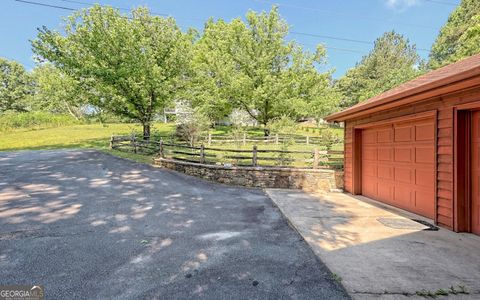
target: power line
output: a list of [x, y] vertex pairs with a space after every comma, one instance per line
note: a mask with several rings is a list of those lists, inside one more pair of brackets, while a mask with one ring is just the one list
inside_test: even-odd
[[[94, 5], [94, 3], [85, 2], [72, 0], [56, 0], [59, 1], [69, 3], [84, 5]], [[131, 10], [131, 9], [123, 7], [113, 7], [119, 10], [126, 11], [130, 12]], [[163, 16], [167, 16], [169, 15], [163, 14], [158, 14]]]
[[370, 45], [373, 44], [372, 42], [368, 41], [352, 39], [347, 38], [335, 37], [333, 36], [316, 34], [308, 33], [294, 31], [290, 31], [291, 34], [298, 35], [306, 36], [323, 38], [337, 40], [351, 42], [357, 43], [368, 44]]
[[[24, 0], [12, 0], [14, 1], [28, 4], [47, 7], [52, 8], [62, 9], [63, 10], [74, 11], [79, 10], [75, 8], [56, 5], [52, 5], [50, 4], [37, 2]], [[56, 0], [59, 1], [84, 5], [94, 5], [94, 3], [90, 3], [86, 2], [71, 0]], [[171, 15], [167, 14], [154, 12], [150, 12], [152, 15], [165, 17], [169, 17]], [[111, 6], [112, 7], [119, 10], [130, 12], [132, 10], [128, 8]], [[196, 21], [200, 20], [203, 21], [202, 19], [193, 18], [190, 20], [196, 20]]]
[[20, 2], [35, 5], [47, 7], [54, 8], [71, 11], [75, 11], [77, 9], [61, 6], [53, 5], [42, 3], [30, 1], [22, 0], [15, 0], [13, 1]]
[[[413, 23], [393, 21], [388, 19], [375, 17], [370, 15], [358, 14], [351, 14], [341, 13], [329, 10], [322, 9], [313, 7], [309, 7], [292, 4], [279, 3], [271, 1], [263, 0], [253, 0], [253, 1], [272, 5], [276, 5], [280, 7], [287, 7], [311, 11], [315, 11], [320, 12], [325, 14], [342, 16], [351, 17], [355, 17], [377, 21], [384, 22], [386, 21], [389, 22], [407, 26], [418, 27], [437, 30], [438, 28], [426, 25]], [[436, 2], [436, 0], [425, 0], [430, 1]]]
[[[320, 43], [323, 47], [327, 49], [336, 50], [344, 52], [358, 53], [361, 54], [367, 54], [367, 52], [362, 50], [345, 48], [329, 46], [323, 43]], [[320, 44], [313, 44], [300, 42], [296, 40], [291, 40], [293, 41], [304, 46], [316, 47]]]
[[[290, 31], [291, 34], [305, 36], [321, 38], [348, 42], [357, 43], [363, 44], [374, 45], [374, 43], [370, 41], [360, 40], [334, 36], [309, 33], [293, 31]], [[15, 0], [13, 1], [20, 2], [35, 5], [43, 6], [47, 7], [68, 10], [71, 11], [75, 11], [76, 9], [69, 7], [60, 6], [47, 4], [38, 2], [23, 0]], [[343, 51], [348, 50], [352, 52], [359, 52], [359, 51], [352, 49], [330, 47], [330, 49], [337, 50], [341, 50]], [[74, 2], [79, 3], [82, 1], [70, 0], [60, 0], [67, 2]], [[416, 50], [429, 52], [429, 50], [424, 48], [418, 48]], [[93, 4], [84, 2], [82, 4], [92, 5]], [[126, 9], [125, 7], [121, 9]]]
[[[341, 51], [345, 52], [349, 52], [363, 54], [367, 54], [363, 51], [353, 49], [341, 48], [335, 47], [324, 45], [323, 46], [328, 49]], [[306, 45], [308, 44], [303, 44]]]
[[[292, 34], [306, 36], [322, 38], [329, 39], [345, 41], [349, 42], [365, 44], [374, 45], [374, 42], [367, 41], [363, 40], [359, 40], [347, 38], [338, 37], [326, 35], [322, 35], [309, 33], [305, 33], [301, 32], [291, 31], [290, 33]], [[425, 51], [430, 52], [430, 50], [423, 48], [417, 48], [417, 50], [421, 51]]]
[[[59, 1], [76, 4], [92, 6], [93, 5], [95, 5], [95, 3], [86, 2], [73, 0], [56, 0]], [[171, 14], [155, 12], [156, 11], [150, 11], [150, 14], [157, 16], [167, 17], [171, 16]], [[111, 7], [122, 11], [131, 12], [132, 9], [130, 8], [114, 6], [108, 5], [111, 6]], [[177, 19], [193, 20], [194, 21], [201, 21], [203, 22], [205, 20], [198, 18], [184, 18], [180, 17], [180, 18], [177, 17]]]
[[[56, 0], [59, 1], [70, 3], [83, 5], [87, 5], [91, 6], [95, 4], [93, 3], [85, 2], [73, 0]], [[119, 10], [129, 12], [131, 12], [131, 8], [122, 7], [114, 6], [110, 6], [112, 7]], [[155, 12], [151, 11], [150, 13], [153, 15], [167, 17], [171, 16], [168, 14]]]

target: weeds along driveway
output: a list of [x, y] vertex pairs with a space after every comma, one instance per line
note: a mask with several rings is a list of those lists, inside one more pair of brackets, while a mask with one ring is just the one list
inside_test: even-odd
[[268, 197], [260, 190], [231, 187], [212, 183], [93, 151], [59, 151], [0, 152], [0, 284], [44, 284], [47, 299], [84, 298], [94, 299], [117, 298], [161, 298], [174, 299], [203, 297], [210, 299], [276, 299], [283, 298], [312, 299], [339, 299], [348, 297], [329, 271], [315, 256], [297, 233], [292, 230]]

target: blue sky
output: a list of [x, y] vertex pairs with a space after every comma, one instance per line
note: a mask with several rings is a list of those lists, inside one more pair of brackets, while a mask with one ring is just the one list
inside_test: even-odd
[[[404, 35], [420, 49], [429, 50], [441, 27], [460, 0], [324, 0], [320, 1], [306, 0], [280, 0], [276, 1], [264, 0], [247, 0], [237, 1], [215, 0], [131, 0], [28, 0], [28, 1], [73, 8], [79, 8], [87, 6], [76, 2], [100, 3], [125, 8], [129, 8], [141, 5], [147, 6], [155, 13], [164, 13], [175, 17], [182, 28], [194, 27], [202, 29], [203, 21], [210, 17], [228, 19], [243, 17], [248, 10], [269, 10], [273, 3], [279, 4], [281, 15], [287, 20], [291, 27], [289, 38], [297, 41], [307, 48], [314, 49], [316, 44], [321, 43], [327, 45], [328, 57], [328, 67], [336, 70], [334, 77], [339, 77], [352, 67], [372, 48], [373, 41], [385, 31], [394, 30]], [[34, 64], [29, 40], [36, 37], [36, 28], [45, 25], [50, 28], [60, 29], [63, 17], [70, 15], [70, 11], [17, 2], [13, 0], [0, 0], [0, 56], [19, 61], [29, 69], [33, 68]], [[419, 54], [424, 58], [428, 58], [428, 51], [420, 50]], [[329, 37], [357, 40], [356, 42], [327, 38]]]

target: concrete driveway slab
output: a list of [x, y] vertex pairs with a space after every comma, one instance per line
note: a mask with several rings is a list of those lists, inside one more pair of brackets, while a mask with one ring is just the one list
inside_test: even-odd
[[[294, 190], [268, 189], [267, 193], [293, 225], [309, 244], [321, 260], [336, 274], [342, 278], [342, 283], [350, 294], [357, 299], [388, 299], [427, 298], [429, 293], [440, 295], [443, 291], [447, 291], [453, 286], [458, 293], [450, 296], [460, 299], [480, 299], [480, 237], [470, 234], [461, 234], [442, 229], [433, 232], [430, 227], [411, 220], [429, 221], [420, 217], [365, 198], [340, 193], [318, 194], [310, 194]], [[463, 286], [469, 294], [461, 293]]]
[[218, 299], [344, 299], [349, 297], [301, 238], [287, 223], [279, 211], [261, 190], [239, 188], [216, 184], [93, 151], [30, 151], [22, 152], [0, 153], [0, 284], [44, 284], [47, 299], [188, 299], [195, 298]]

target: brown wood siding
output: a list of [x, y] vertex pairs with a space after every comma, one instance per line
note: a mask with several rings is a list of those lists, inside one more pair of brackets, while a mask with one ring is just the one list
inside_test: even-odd
[[353, 174], [352, 141], [353, 129], [357, 126], [404, 116], [435, 110], [437, 111], [436, 137], [437, 147], [436, 155], [437, 162], [436, 195], [437, 199], [436, 201], [437, 223], [445, 228], [453, 229], [453, 201], [454, 179], [454, 117], [454, 106], [476, 101], [480, 101], [480, 87], [476, 87], [471, 89], [456, 93], [433, 98], [403, 107], [387, 110], [372, 114], [367, 117], [353, 120], [345, 121], [345, 190], [352, 193]]
[[353, 193], [352, 179], [353, 161], [352, 157], [353, 155], [352, 141], [353, 131], [351, 127], [347, 130], [347, 124], [349, 123], [345, 123], [345, 140], [344, 167], [344, 186], [345, 190], [351, 193]]

